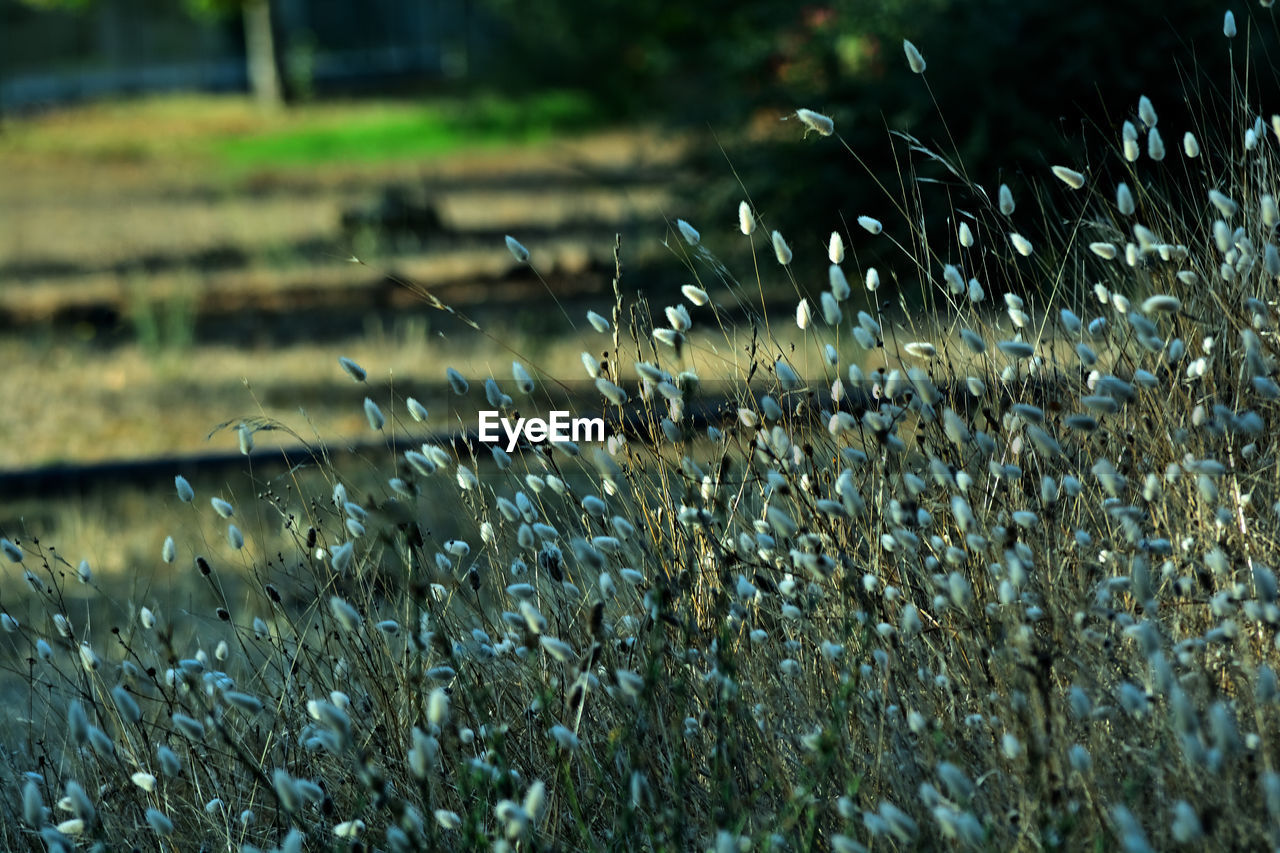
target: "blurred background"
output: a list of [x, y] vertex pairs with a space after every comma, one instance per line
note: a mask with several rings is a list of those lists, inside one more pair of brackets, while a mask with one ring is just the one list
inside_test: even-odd
[[[355, 446], [372, 438], [360, 402], [369, 395], [397, 414], [410, 394], [429, 406], [443, 397], [446, 364], [478, 379], [510, 376], [508, 344], [550, 373], [578, 377], [584, 339], [553, 305], [548, 287], [573, 319], [612, 303], [614, 234], [622, 234], [625, 291], [670, 301], [690, 275], [664, 243], [677, 216], [696, 224], [711, 250], [753, 280], [748, 244], [736, 231], [736, 203], [745, 197], [792, 241], [798, 286], [816, 292], [826, 285], [826, 237], [843, 232], [856, 268], [894, 262], [853, 223], [863, 213], [893, 222], [893, 205], [879, 184], [901, 199], [903, 176], [941, 180], [943, 225], [961, 189], [949, 173], [889, 135], [897, 129], [963, 164], [969, 178], [990, 188], [1006, 181], [1030, 205], [1053, 211], [1053, 198], [1031, 199], [1028, 180], [1060, 162], [1098, 173], [1142, 93], [1153, 98], [1172, 150], [1186, 128], [1215, 128], [1214, 117], [1276, 112], [1277, 29], [1272, 10], [1259, 3], [1173, 0], [1062, 3], [1051, 0], [833, 0], [822, 2], [603, 0], [362, 0], [0, 0], [0, 412], [0, 532], [13, 537], [66, 523], [68, 500], [78, 501], [79, 526], [107, 543], [121, 502], [97, 490], [129, 481], [170, 489], [176, 470], [225, 485], [244, 467], [229, 423], [252, 422], [257, 450], [314, 441]], [[784, 120], [802, 105], [829, 115], [853, 152]], [[787, 317], [794, 307], [795, 286], [770, 263], [760, 284]], [[492, 337], [476, 334], [422, 298], [423, 287], [482, 324]], [[528, 245], [543, 282], [504, 249], [506, 233]], [[906, 69], [901, 39], [916, 43], [930, 64], [923, 78]], [[341, 354], [369, 370], [368, 387], [355, 386], [336, 364]], [[1224, 38], [1223, 13], [1233, 9], [1240, 35]]]

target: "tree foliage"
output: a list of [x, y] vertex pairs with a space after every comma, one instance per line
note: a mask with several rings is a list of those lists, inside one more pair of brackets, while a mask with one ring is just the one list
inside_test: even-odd
[[[1144, 93], [1161, 105], [1173, 125], [1186, 130], [1196, 119], [1190, 109], [1216, 108], [1229, 100], [1221, 89], [1252, 53], [1255, 68], [1276, 67], [1277, 31], [1271, 10], [1254, 6], [1236, 11], [1241, 35], [1230, 41], [1223, 36], [1223, 6], [1215, 0], [1134, 0], [1125, 4], [1063, 4], [1054, 0], [838, 0], [806, 5], [753, 0], [678, 5], [654, 0], [601, 0], [587, 8], [578, 0], [548, 0], [534, 5], [508, 0], [485, 0], [508, 26], [508, 65], [525, 85], [547, 82], [585, 86], [614, 109], [653, 114], [700, 129], [712, 126], [760, 204], [795, 211], [803, 193], [803, 207], [836, 224], [864, 188], [850, 182], [848, 152], [831, 144], [818, 157], [805, 156], [804, 173], [778, 174], [772, 140], [796, 140], [778, 120], [802, 105], [833, 116], [839, 132], [876, 172], [895, 173], [886, 132], [901, 129], [962, 162], [983, 184], [1078, 153], [1082, 139], [1114, 135]], [[901, 44], [909, 37], [930, 61], [924, 80], [908, 71]], [[1253, 76], [1246, 100], [1262, 105], [1275, 102], [1276, 79]], [[717, 146], [709, 146], [708, 167], [724, 172], [724, 159]], [[741, 190], [730, 183], [721, 196], [701, 196], [717, 206]], [[749, 144], [732, 145], [737, 129], [753, 130]]]

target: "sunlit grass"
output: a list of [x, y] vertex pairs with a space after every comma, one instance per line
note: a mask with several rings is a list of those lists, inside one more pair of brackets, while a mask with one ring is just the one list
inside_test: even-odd
[[278, 125], [265, 127], [259, 132], [225, 137], [210, 144], [211, 153], [221, 162], [236, 169], [319, 166], [332, 162], [371, 162], [440, 155], [460, 150], [539, 142], [598, 123], [595, 112], [587, 99], [567, 92], [551, 92], [520, 100], [494, 95], [465, 98], [431, 98], [426, 103], [364, 104], [318, 109], [304, 107], [298, 116], [287, 116]]
[[520, 98], [484, 93], [383, 100], [306, 102], [276, 114], [262, 114], [245, 98], [225, 96], [173, 96], [111, 102], [54, 112], [10, 123], [0, 144], [0, 154], [47, 157], [66, 157], [105, 162], [155, 162], [203, 160], [233, 176], [260, 169], [319, 166], [334, 163], [375, 163], [434, 156], [461, 150], [530, 144], [602, 124], [602, 117], [586, 97], [567, 91], [549, 91]]

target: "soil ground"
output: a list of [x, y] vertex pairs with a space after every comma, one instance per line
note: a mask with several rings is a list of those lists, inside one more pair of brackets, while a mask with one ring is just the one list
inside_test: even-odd
[[[648, 127], [602, 130], [505, 145], [489, 140], [475, 149], [371, 161], [338, 158], [319, 164], [227, 165], [208, 142], [264, 134], [263, 120], [240, 101], [200, 99], [81, 108], [5, 126], [0, 144], [0, 357], [7, 368], [0, 372], [0, 472], [33, 466], [209, 452], [211, 428], [230, 419], [265, 415], [330, 440], [362, 429], [365, 394], [388, 401], [441, 384], [446, 364], [485, 375], [510, 372], [510, 357], [427, 304], [401, 281], [429, 288], [449, 304], [478, 318], [496, 337], [540, 354], [555, 320], [545, 286], [508, 254], [502, 237], [513, 233], [532, 249], [534, 264], [562, 301], [608, 302], [614, 232], [625, 233], [628, 253], [660, 253], [683, 145]], [[357, 389], [336, 364], [340, 354], [356, 359], [370, 371], [370, 388]], [[363, 114], [354, 105], [294, 119], [301, 127]], [[576, 343], [547, 368], [575, 371]], [[216, 450], [234, 446], [233, 433], [212, 438]]]

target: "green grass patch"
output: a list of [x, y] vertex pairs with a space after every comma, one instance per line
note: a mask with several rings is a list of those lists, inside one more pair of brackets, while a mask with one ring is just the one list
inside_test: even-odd
[[16, 156], [29, 163], [55, 162], [61, 170], [76, 162], [94, 166], [106, 163], [178, 164], [185, 168], [194, 160], [233, 177], [263, 169], [304, 168], [346, 163], [365, 164], [441, 155], [462, 150], [530, 144], [605, 124], [610, 116], [586, 95], [566, 90], [552, 90], [520, 97], [491, 93], [390, 100], [323, 101], [301, 104], [273, 114], [264, 114], [243, 96], [182, 95], [108, 101], [59, 110], [10, 123], [0, 141], [0, 158]]
[[447, 153], [468, 148], [533, 143], [599, 123], [598, 113], [587, 97], [570, 92], [554, 91], [519, 100], [493, 94], [463, 99], [436, 99], [420, 103], [384, 103], [346, 108], [307, 109], [287, 118], [281, 125], [245, 134], [238, 134], [211, 141], [212, 153], [225, 164], [234, 168], [309, 166], [339, 161], [373, 162]]

